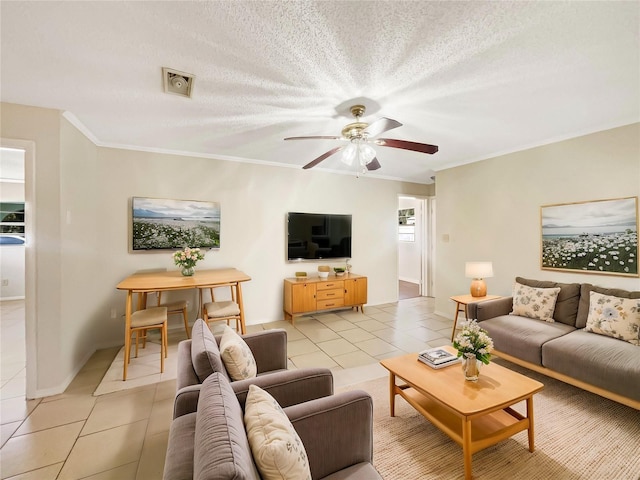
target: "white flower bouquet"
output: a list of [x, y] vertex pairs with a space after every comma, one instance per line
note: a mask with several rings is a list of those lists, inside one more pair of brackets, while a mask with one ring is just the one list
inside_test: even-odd
[[475, 355], [476, 359], [487, 365], [489, 364], [491, 356], [490, 354], [494, 347], [493, 342], [485, 330], [481, 328], [475, 320], [470, 320], [462, 324], [462, 331], [454, 338], [453, 345], [458, 351], [458, 357], [470, 357], [464, 354], [471, 354]]

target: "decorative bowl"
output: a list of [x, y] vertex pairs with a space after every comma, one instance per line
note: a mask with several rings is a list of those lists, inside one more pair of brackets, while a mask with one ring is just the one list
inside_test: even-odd
[[329, 274], [329, 272], [327, 271], [319, 271], [318, 274], [321, 279], [327, 279]]

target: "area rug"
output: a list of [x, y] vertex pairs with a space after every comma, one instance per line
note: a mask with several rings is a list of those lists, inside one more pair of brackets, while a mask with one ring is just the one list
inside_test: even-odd
[[[546, 388], [534, 396], [535, 432], [535, 452], [529, 453], [527, 432], [521, 432], [507, 440], [474, 454], [472, 460], [473, 479], [510, 480], [514, 479], [609, 480], [640, 480], [640, 412], [619, 404], [501, 360], [496, 361], [501, 364], [542, 382]], [[385, 480], [424, 479], [438, 479], [447, 480], [464, 478], [463, 456], [461, 447], [431, 424], [400, 397], [396, 397], [396, 417], [389, 417], [388, 377], [336, 389], [339, 391], [361, 389], [367, 391], [374, 399], [374, 465]], [[526, 405], [522, 402], [514, 407], [524, 415]]]
[[128, 367], [127, 380], [123, 382], [124, 346], [120, 349], [93, 395], [97, 396], [156, 383], [177, 378], [177, 344], [170, 344], [167, 351], [168, 355], [164, 363], [164, 372], [160, 374], [160, 344], [153, 341], [148, 341], [145, 348], [139, 348], [138, 358], [134, 358], [132, 349], [132, 357]]

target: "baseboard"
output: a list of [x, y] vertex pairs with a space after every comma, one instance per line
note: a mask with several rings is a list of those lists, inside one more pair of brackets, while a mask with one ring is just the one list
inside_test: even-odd
[[6, 301], [21, 300], [25, 300], [25, 296], [16, 296], [14, 297], [0, 297], [0, 301]]

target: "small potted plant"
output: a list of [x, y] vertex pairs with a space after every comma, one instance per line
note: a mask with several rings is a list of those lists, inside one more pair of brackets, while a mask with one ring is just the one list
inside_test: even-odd
[[204, 259], [204, 253], [198, 248], [194, 248], [186, 247], [184, 250], [178, 251], [173, 254], [174, 263], [182, 268], [181, 272], [183, 276], [192, 276], [195, 272], [195, 266], [198, 261]]

